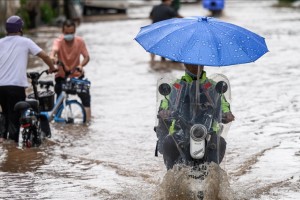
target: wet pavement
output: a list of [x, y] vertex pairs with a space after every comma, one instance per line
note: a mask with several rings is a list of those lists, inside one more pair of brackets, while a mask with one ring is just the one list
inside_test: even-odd
[[[91, 91], [92, 95], [92, 123], [86, 126], [74, 126], [51, 123], [53, 137], [45, 142], [40, 148], [18, 149], [13, 142], [7, 141], [0, 145], [0, 199], [108, 199], [140, 200], [149, 199], [168, 199], [164, 193], [174, 192], [181, 187], [183, 182], [172, 179], [165, 169], [161, 155], [154, 157], [156, 138], [153, 128], [156, 114], [156, 80], [163, 75], [180, 76], [183, 72], [180, 65], [169, 62], [160, 64], [158, 57], [154, 65], [149, 64], [150, 56], [133, 40], [141, 26], [151, 23], [147, 16], [152, 6], [135, 7], [127, 13], [132, 19], [108, 21], [95, 21], [83, 23], [78, 29], [78, 35], [84, 36], [92, 60], [86, 68], [87, 77], [92, 81]], [[299, 114], [300, 96], [298, 90], [300, 72], [299, 68], [300, 62], [298, 54], [300, 37], [300, 9], [274, 6], [277, 1], [226, 1], [226, 8], [221, 19], [247, 28], [265, 37], [270, 52], [254, 63], [220, 68], [206, 68], [208, 75], [214, 73], [223, 73], [230, 79], [233, 98], [231, 108], [236, 117], [227, 138], [227, 154], [222, 164], [223, 174], [227, 175], [224, 181], [231, 191], [230, 195], [223, 190], [223, 195], [209, 199], [273, 199], [296, 200], [300, 198], [299, 142], [300, 144]], [[52, 38], [60, 34], [60, 29], [55, 28], [37, 33], [34, 38], [47, 49], [51, 46]], [[183, 16], [204, 15], [210, 14], [199, 5], [187, 4], [182, 6], [180, 11]], [[29, 70], [40, 70], [46, 66], [32, 68]], [[41, 62], [34, 60], [35, 64], [39, 66]], [[177, 195], [178, 199], [186, 199]], [[170, 70], [173, 66], [177, 70]]]

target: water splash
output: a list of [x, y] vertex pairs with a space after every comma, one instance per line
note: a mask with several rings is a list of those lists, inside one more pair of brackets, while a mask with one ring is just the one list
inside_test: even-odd
[[206, 170], [201, 168], [203, 170], [196, 170], [191, 167], [184, 166], [180, 165], [175, 166], [172, 170], [167, 171], [160, 185], [158, 190], [157, 195], [154, 199], [165, 200], [169, 200], [173, 199], [180, 200], [219, 200], [233, 200], [234, 198], [232, 190], [231, 190], [228, 178], [227, 173], [216, 164], [212, 163], [206, 166]]
[[226, 172], [216, 164], [215, 163], [211, 163], [208, 167], [209, 167], [208, 171], [208, 175], [204, 181], [204, 200], [231, 200], [236, 199], [233, 194], [233, 190], [230, 187], [229, 178]]

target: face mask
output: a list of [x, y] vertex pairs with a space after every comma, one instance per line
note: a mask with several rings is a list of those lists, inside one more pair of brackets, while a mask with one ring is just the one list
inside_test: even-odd
[[74, 34], [66, 34], [65, 33], [64, 38], [66, 41], [70, 41], [74, 39]]

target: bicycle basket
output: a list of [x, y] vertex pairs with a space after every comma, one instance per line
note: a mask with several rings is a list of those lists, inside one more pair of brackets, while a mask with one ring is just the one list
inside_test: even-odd
[[91, 82], [86, 79], [82, 79], [72, 78], [70, 80], [63, 84], [62, 85], [62, 90], [66, 92], [68, 94], [87, 94], [89, 93], [90, 83]]
[[[54, 99], [55, 93], [53, 91], [47, 90], [49, 91], [38, 91], [39, 103], [40, 112], [41, 111], [51, 111], [54, 106]], [[34, 99], [34, 93], [30, 94], [28, 96], [29, 99]]]

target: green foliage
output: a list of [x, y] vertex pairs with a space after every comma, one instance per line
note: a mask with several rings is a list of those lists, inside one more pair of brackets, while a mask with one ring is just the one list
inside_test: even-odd
[[0, 38], [3, 38], [5, 35], [5, 33], [1, 32], [0, 33]]
[[279, 0], [279, 3], [292, 3], [296, 1], [297, 0]]
[[52, 21], [55, 17], [58, 14], [56, 14], [48, 3], [43, 3], [40, 7], [41, 15], [41, 19], [44, 23], [48, 24], [52, 22]]
[[281, 7], [291, 7], [293, 2], [296, 2], [298, 0], [278, 0], [278, 4], [274, 6]]
[[[31, 20], [35, 20], [30, 18], [28, 7], [28, 3], [34, 3], [35, 0], [19, 0], [20, 4], [20, 8], [18, 10], [16, 14], [20, 16], [23, 19], [24, 23], [24, 29], [33, 28], [36, 26], [34, 22], [31, 23]], [[41, 4], [39, 8], [40, 9], [41, 21], [46, 24], [51, 24], [53, 20], [58, 14], [53, 10], [51, 6], [48, 2], [45, 2]]]
[[20, 0], [20, 5], [21, 5], [16, 14], [22, 18], [24, 22], [24, 29], [28, 29], [29, 26], [30, 28], [30, 20], [29, 15], [26, 9], [26, 6], [27, 0]]
[[20, 5], [24, 7], [26, 5], [27, 1], [28, 0], [20, 0]]

